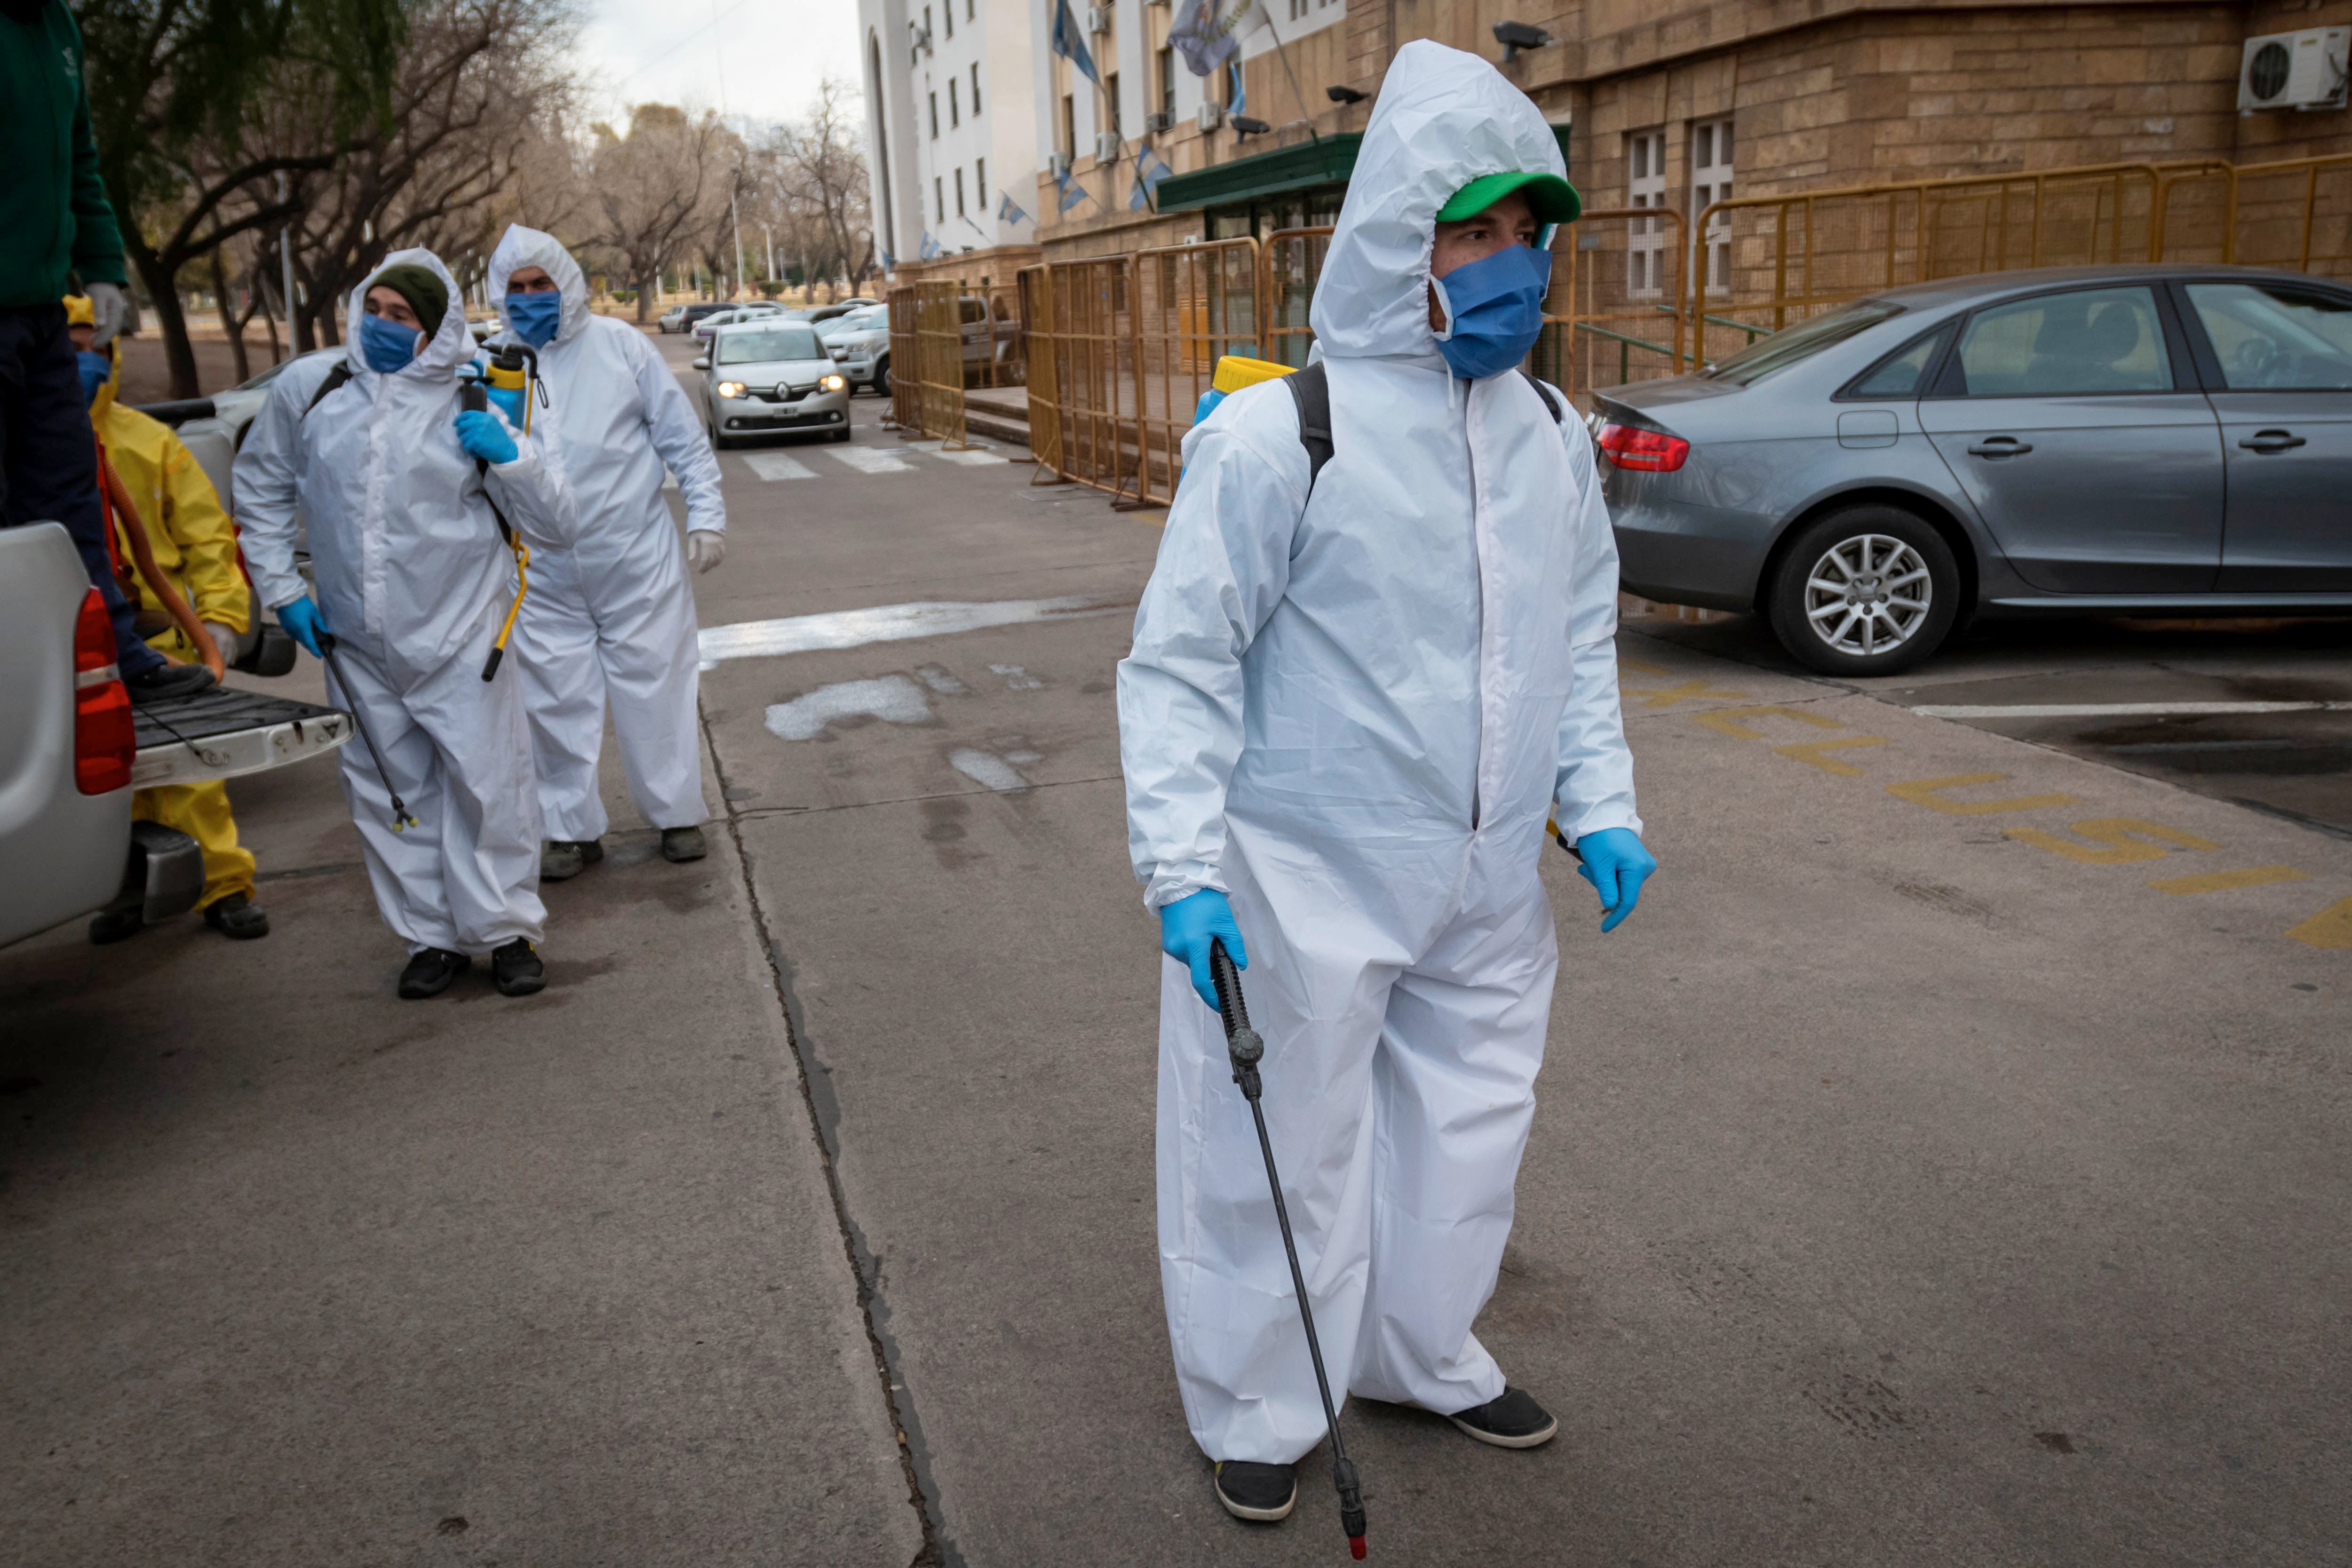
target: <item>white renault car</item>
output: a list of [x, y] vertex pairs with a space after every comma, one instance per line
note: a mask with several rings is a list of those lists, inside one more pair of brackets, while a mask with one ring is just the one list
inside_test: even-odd
[[849, 385], [811, 325], [770, 320], [726, 325], [715, 330], [708, 351], [692, 364], [701, 374], [707, 425], [714, 448], [726, 449], [737, 437], [757, 434], [829, 432], [837, 442], [850, 439]]

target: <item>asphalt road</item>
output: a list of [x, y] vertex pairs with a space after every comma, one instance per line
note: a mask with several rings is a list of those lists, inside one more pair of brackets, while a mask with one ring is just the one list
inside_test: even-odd
[[[0, 1300], [16, 1351], [0, 1405], [0, 1540], [37, 1563], [1279, 1564], [1343, 1551], [1318, 1471], [1282, 1528], [1227, 1521], [1184, 1431], [1160, 1321], [1150, 1194], [1155, 935], [1126, 868], [1111, 681], [1159, 524], [1005, 463], [898, 442], [861, 396], [856, 441], [727, 454], [730, 557], [700, 582], [711, 792], [727, 816], [699, 867], [666, 866], [615, 787], [614, 859], [551, 894], [551, 990], [404, 1005], [325, 764], [236, 786], [277, 933], [235, 948], [187, 921], [103, 951], [62, 930], [0, 952]], [[2275, 799], [2074, 721], [1942, 719], [1916, 709], [2174, 701], [2352, 684], [2352, 658], [2332, 633], [2041, 628], [1991, 633], [1885, 690], [1804, 679], [1750, 625], [1642, 622], [1620, 637], [1643, 808], [1663, 869], [1633, 921], [1606, 939], [1564, 856], [1549, 858], [1564, 967], [1513, 1241], [1481, 1337], [1564, 1421], [1548, 1449], [1493, 1452], [1423, 1412], [1350, 1405], [1379, 1561], [1594, 1564], [2297, 1564], [2351, 1562], [2347, 1041], [2352, 1041], [2352, 853], [2342, 771], [2316, 764]], [[2232, 716], [2248, 739], [2324, 744], [2301, 710]]]

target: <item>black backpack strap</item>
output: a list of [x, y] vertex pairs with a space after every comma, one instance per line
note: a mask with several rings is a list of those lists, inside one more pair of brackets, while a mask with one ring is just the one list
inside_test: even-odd
[[1535, 389], [1555, 424], [1561, 424], [1563, 416], [1561, 408], [1549, 387], [1523, 368], [1521, 374], [1526, 376], [1530, 385]]
[[1324, 364], [1318, 362], [1284, 377], [1297, 409], [1300, 441], [1310, 461], [1310, 494], [1316, 478], [1333, 455], [1328, 381]]
[[308, 413], [314, 409], [328, 396], [351, 380], [352, 374], [348, 360], [338, 360], [305, 407], [302, 417], [307, 418]]

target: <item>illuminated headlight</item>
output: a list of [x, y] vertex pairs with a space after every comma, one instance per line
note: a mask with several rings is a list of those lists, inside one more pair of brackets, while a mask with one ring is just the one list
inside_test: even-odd
[[731, 399], [741, 396], [747, 389], [744, 383], [730, 381], [719, 383], [716, 388], [719, 397]]
[[838, 374], [824, 375], [819, 384], [823, 391], [829, 392], [842, 391], [846, 385], [845, 379]]

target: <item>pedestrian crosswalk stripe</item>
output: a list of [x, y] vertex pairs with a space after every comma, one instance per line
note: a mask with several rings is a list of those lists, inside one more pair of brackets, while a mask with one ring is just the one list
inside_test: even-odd
[[1004, 463], [1010, 460], [1002, 455], [981, 447], [964, 450], [940, 450], [932, 454], [943, 460], [961, 465], [971, 466]]
[[817, 478], [815, 472], [794, 458], [782, 452], [759, 452], [745, 455], [742, 461], [763, 481], [778, 481]]
[[862, 473], [868, 474], [910, 471], [912, 466], [886, 450], [877, 447], [851, 445], [831, 447], [826, 449], [831, 457]]

